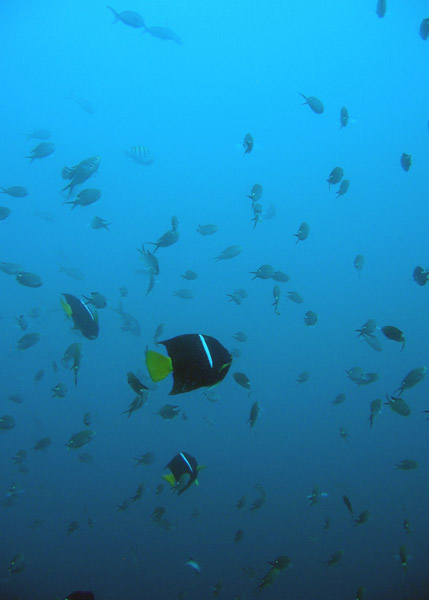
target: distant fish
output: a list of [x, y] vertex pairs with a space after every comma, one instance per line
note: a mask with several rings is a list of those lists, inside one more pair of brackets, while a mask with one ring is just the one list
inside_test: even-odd
[[26, 135], [28, 140], [32, 139], [45, 140], [50, 138], [51, 136], [51, 132], [47, 130], [43, 129], [39, 129], [35, 130], [31, 133], [27, 133], [23, 134]]
[[155, 26], [150, 27], [145, 27], [144, 33], [148, 33], [155, 37], [165, 41], [169, 41], [170, 40], [175, 42], [180, 45], [184, 45], [181, 39], [174, 31], [167, 27]]
[[154, 159], [149, 150], [145, 147], [141, 145], [137, 145], [139, 146], [134, 146], [129, 149], [131, 150], [125, 150], [123, 154], [135, 162], [143, 166], [148, 166], [153, 165]]
[[385, 15], [387, 6], [386, 4], [386, 0], [377, 0], [376, 13], [379, 18], [383, 18]]
[[69, 196], [71, 195], [75, 186], [84, 182], [97, 171], [101, 160], [99, 156], [94, 156], [80, 162], [76, 165], [70, 168], [65, 166], [62, 170], [62, 175], [63, 179], [70, 180], [70, 183], [64, 187], [62, 191], [69, 190]]
[[119, 21], [128, 26], [135, 28], [140, 28], [145, 27], [144, 21], [140, 14], [134, 11], [127, 10], [119, 13], [115, 11], [112, 7], [108, 6], [106, 8], [110, 9], [114, 16], [113, 25]]
[[25, 157], [30, 159], [31, 164], [35, 159], [39, 159], [47, 157], [53, 154], [55, 150], [55, 144], [51, 142], [41, 142], [35, 147], [31, 150], [31, 154]]
[[70, 99], [71, 99], [78, 105], [87, 113], [91, 115], [95, 115], [95, 111], [90, 101], [85, 98], [78, 96], [74, 94], [70, 94]]
[[322, 102], [317, 98], [312, 96], [308, 97], [301, 93], [300, 94], [305, 100], [306, 101], [302, 104], [307, 104], [310, 108], [311, 110], [317, 114], [322, 114], [324, 111], [324, 106]]
[[59, 272], [63, 273], [74, 279], [79, 281], [85, 279], [85, 277], [83, 273], [79, 270], [73, 267], [64, 267], [60, 262], [59, 264]]

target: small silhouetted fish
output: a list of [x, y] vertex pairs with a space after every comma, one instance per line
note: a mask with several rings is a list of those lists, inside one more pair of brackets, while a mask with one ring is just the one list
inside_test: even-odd
[[239, 331], [240, 332], [236, 332], [232, 337], [236, 340], [240, 342], [246, 342], [248, 338], [247, 334], [245, 332]]
[[34, 132], [27, 134], [23, 134], [26, 135], [28, 140], [32, 139], [45, 140], [50, 138], [51, 136], [51, 132], [47, 130], [43, 129], [39, 129], [32, 131]]
[[16, 275], [19, 274], [23, 272], [23, 268], [20, 264], [5, 262], [0, 262], [0, 270], [6, 274], [12, 275]]
[[237, 384], [249, 391], [249, 395], [250, 393], [250, 381], [248, 377], [242, 372], [233, 372], [233, 377]]
[[134, 28], [140, 28], [145, 27], [144, 21], [140, 14], [134, 11], [128, 10], [123, 11], [119, 13], [115, 11], [112, 7], [108, 6], [106, 7], [110, 9], [114, 16], [114, 20], [113, 23], [120, 21], [124, 24]]
[[342, 168], [337, 166], [331, 172], [327, 180], [328, 184], [329, 182], [329, 186], [332, 184], [336, 184], [340, 182], [343, 177], [344, 173], [343, 169]]
[[33, 215], [37, 216], [47, 222], [54, 223], [58, 220], [57, 219], [56, 215], [49, 211], [40, 210], [36, 209], [36, 211]]
[[191, 270], [187, 270], [186, 272], [181, 275], [182, 279], [189, 280], [189, 281], [197, 279], [198, 277], [197, 273]]
[[244, 138], [243, 142], [244, 154], [250, 153], [251, 152], [253, 148], [254, 142], [252, 135], [249, 133], [247, 133]]
[[309, 225], [305, 222], [303, 222], [300, 226], [297, 233], [293, 235], [297, 237], [297, 242], [306, 240], [309, 234], [309, 229], [310, 231]]
[[59, 264], [59, 272], [63, 273], [74, 279], [79, 281], [85, 279], [85, 277], [83, 273], [79, 270], [73, 267], [63, 266], [60, 262]]
[[45, 449], [50, 446], [52, 442], [52, 438], [48, 436], [40, 439], [35, 443], [33, 447], [33, 451], [39, 451]]
[[28, 191], [25, 187], [21, 186], [12, 186], [8, 188], [0, 187], [0, 193], [4, 193], [12, 197], [19, 198], [25, 197], [28, 195]]
[[85, 207], [96, 202], [100, 199], [101, 195], [101, 190], [94, 188], [85, 189], [78, 193], [76, 197], [73, 200], [67, 201], [63, 204], [72, 204], [71, 211], [77, 206]]
[[42, 370], [37, 371], [36, 375], [35, 373], [34, 380], [35, 384], [37, 384], [43, 379], [45, 371], [43, 370], [45, 369], [40, 369]]
[[404, 471], [417, 469], [418, 467], [418, 462], [412, 459], [404, 459], [394, 466], [395, 469], [404, 470]]
[[27, 349], [36, 344], [40, 341], [40, 333], [34, 332], [26, 334], [19, 339], [16, 345], [17, 349], [19, 350], [23, 350]]
[[89, 226], [93, 229], [103, 229], [103, 228], [109, 231], [109, 226], [112, 225], [105, 220], [97, 216], [94, 216], [91, 221]]
[[424, 18], [426, 19], [423, 19], [420, 25], [420, 29], [419, 30], [420, 36], [424, 41], [428, 39], [429, 35], [429, 18]]
[[88, 429], [81, 431], [76, 434], [72, 435], [69, 441], [65, 444], [69, 450], [73, 449], [77, 449], [82, 447], [86, 445], [91, 441], [95, 434], [94, 430]]
[[396, 342], [402, 343], [402, 346], [401, 350], [403, 350], [405, 346], [405, 338], [404, 334], [401, 330], [394, 326], [385, 326], [381, 328], [382, 333], [389, 339]]
[[4, 430], [4, 431], [13, 429], [15, 426], [15, 419], [10, 415], [4, 415], [0, 417], [0, 430]]
[[259, 278], [264, 280], [272, 278], [273, 274], [274, 274], [274, 270], [272, 266], [268, 264], [265, 264], [260, 267], [254, 272], [249, 272], [255, 276], [251, 279], [254, 279]]
[[379, 18], [383, 18], [385, 15], [387, 6], [386, 5], [386, 0], [377, 0], [376, 13]]
[[386, 394], [387, 401], [385, 404], [389, 406], [391, 410], [395, 412], [401, 416], [409, 416], [411, 413], [411, 409], [404, 399], [400, 397], [390, 397]]
[[347, 125], [349, 120], [349, 116], [348, 111], [346, 107], [342, 107], [340, 111], [340, 120], [341, 128], [346, 127]]
[[211, 235], [217, 232], [218, 228], [218, 226], [214, 224], [207, 224], [203, 225], [198, 225], [196, 231], [202, 235], [205, 236]]
[[348, 190], [350, 185], [350, 181], [346, 179], [342, 180], [338, 190], [337, 191], [337, 197], [344, 195]]
[[252, 201], [252, 205], [253, 205], [257, 202], [258, 202], [262, 195], [263, 188], [261, 184], [257, 183], [253, 185], [251, 192], [248, 196]]
[[68, 195], [72, 194], [74, 187], [86, 181], [98, 170], [101, 160], [99, 156], [94, 156], [80, 162], [76, 165], [70, 168], [66, 167], [63, 168], [61, 174], [63, 179], [70, 180], [70, 183], [64, 187], [62, 191], [69, 190]]
[[173, 293], [173, 295], [179, 297], [183, 299], [191, 299], [195, 296], [193, 296], [193, 292], [191, 290], [183, 288], [176, 290]]
[[364, 265], [365, 259], [363, 255], [359, 254], [355, 257], [354, 261], [354, 265], [355, 269], [359, 272], [362, 271]]
[[39, 159], [47, 157], [53, 154], [55, 150], [55, 144], [51, 142], [42, 142], [32, 149], [30, 155], [26, 157], [30, 159], [31, 164], [35, 159]]
[[285, 273], [281, 271], [275, 271], [272, 275], [272, 279], [278, 282], [282, 282], [284, 283], [289, 281], [290, 279], [290, 277]]
[[84, 97], [78, 96], [74, 94], [70, 94], [70, 98], [87, 113], [91, 115], [95, 115], [95, 111], [90, 101]]
[[297, 292], [293, 291], [287, 293], [287, 298], [293, 302], [299, 304], [303, 303], [305, 301], [304, 300], [301, 295]]
[[9, 217], [11, 213], [11, 209], [8, 209], [10, 208], [4, 206], [0, 206], [0, 220], [4, 220]]
[[144, 33], [148, 33], [153, 36], [165, 41], [169, 41], [170, 40], [175, 42], [180, 45], [184, 45], [181, 39], [174, 31], [167, 27], [157, 26], [152, 26], [150, 27], [145, 27]]
[[123, 154], [136, 163], [144, 166], [148, 166], [153, 165], [154, 159], [149, 150], [145, 147], [141, 145], [137, 145], [139, 146], [134, 146], [129, 149], [131, 150], [125, 150]]
[[425, 286], [429, 278], [429, 270], [425, 269], [424, 269], [420, 266], [416, 266], [413, 271], [413, 278], [416, 283], [420, 286]]
[[27, 272], [19, 272], [16, 276], [17, 282], [26, 287], [35, 288], [39, 287], [44, 283], [41, 277], [33, 273]]
[[237, 255], [241, 253], [242, 249], [242, 245], [235, 245], [225, 248], [214, 260], [218, 261], [230, 259], [237, 256]]
[[323, 103], [317, 98], [312, 96], [308, 97], [307, 98], [304, 94], [300, 93], [300, 94], [305, 100], [306, 101], [302, 104], [308, 104], [311, 110], [317, 114], [319, 114], [323, 113], [324, 109]]
[[318, 319], [318, 315], [315, 312], [311, 311], [307, 311], [304, 316], [304, 321], [307, 326], [313, 326], [317, 323]]
[[155, 242], [147, 242], [155, 246], [154, 254], [160, 247], [168, 247], [174, 244], [178, 241], [179, 237], [179, 232], [176, 228], [168, 231], [164, 234]]
[[411, 155], [406, 153], [403, 153], [401, 156], [400, 162], [402, 167], [404, 171], [408, 172], [412, 164]]

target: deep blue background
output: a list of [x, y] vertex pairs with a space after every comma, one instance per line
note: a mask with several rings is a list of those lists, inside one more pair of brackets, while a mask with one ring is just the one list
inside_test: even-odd
[[[13, 214], [0, 224], [0, 260], [19, 263], [45, 279], [41, 289], [21, 288], [11, 276], [0, 273], [0, 352], [1, 414], [13, 414], [17, 427], [0, 435], [0, 494], [3, 500], [13, 483], [26, 489], [12, 508], [0, 507], [0, 598], [34, 600], [60, 599], [74, 589], [93, 589], [97, 600], [174, 598], [183, 590], [188, 600], [208, 598], [212, 587], [221, 580], [224, 598], [247, 598], [279, 554], [291, 556], [292, 566], [261, 594], [269, 598], [354, 598], [359, 584], [367, 587], [366, 598], [423, 598], [427, 577], [428, 424], [421, 411], [429, 408], [427, 379], [404, 395], [413, 412], [405, 419], [385, 408], [370, 430], [368, 422], [370, 400], [393, 393], [409, 370], [428, 364], [428, 289], [417, 287], [411, 276], [415, 264], [428, 265], [428, 152], [429, 84], [427, 74], [429, 44], [418, 36], [420, 22], [427, 14], [427, 2], [389, 0], [385, 19], [376, 18], [374, 0], [207, 1], [133, 0], [115, 10], [138, 10], [149, 25], [169, 26], [181, 37], [184, 46], [161, 40], [113, 21], [103, 0], [3, 1], [0, 6], [1, 127], [0, 186], [26, 185], [28, 198], [0, 197]], [[122, 413], [134, 398], [125, 377], [131, 369], [148, 382], [143, 354], [160, 322], [165, 322], [164, 338], [195, 331], [212, 335], [230, 349], [239, 346], [243, 353], [219, 388], [220, 402], [211, 404], [200, 391], [169, 399], [171, 380], [160, 382], [143, 408], [128, 419]], [[89, 295], [94, 289], [108, 296], [109, 307], [100, 312], [100, 335], [96, 341], [81, 339], [71, 330], [58, 302], [62, 292]], [[93, 155], [102, 156], [99, 171], [85, 186], [102, 189], [100, 202], [86, 208], [63, 206], [61, 170]], [[167, 462], [183, 449], [207, 467], [196, 485], [179, 497], [166, 488], [159, 498], [154, 495]], [[175, 246], [157, 251], [161, 269], [154, 290], [146, 297], [147, 277], [133, 274], [141, 265], [136, 248], [168, 231], [173, 214], [179, 218], [180, 239]], [[406, 349], [383, 338], [381, 354], [357, 340], [355, 330], [370, 318], [399, 327], [406, 335]], [[81, 417], [90, 410], [96, 435], [86, 450], [94, 455], [92, 464], [84, 464], [63, 446], [72, 434], [84, 428]], [[266, 262], [290, 274], [290, 283], [281, 284], [280, 317], [271, 308], [273, 281], [252, 280], [250, 273]], [[38, 142], [22, 135], [40, 127], [50, 130], [57, 149], [51, 157], [29, 164], [25, 157]], [[43, 316], [29, 321], [29, 331], [40, 331], [41, 343], [21, 353], [14, 348], [22, 333], [14, 319], [37, 305]], [[276, 216], [252, 229], [249, 193], [254, 183], [263, 184], [262, 205], [276, 207]], [[81, 340], [85, 352], [77, 388], [60, 360], [68, 344]], [[141, 322], [141, 339], [120, 331], [121, 319], [116, 313], [121, 285], [130, 290], [122, 305]], [[381, 376], [376, 384], [358, 388], [345, 377], [345, 369], [358, 365]], [[145, 145], [156, 159], [148, 168], [132, 163], [122, 152], [134, 145]], [[338, 164], [352, 184], [342, 199], [325, 181]], [[164, 403], [179, 404], [189, 420], [163, 421], [156, 413]], [[368, 508], [371, 521], [356, 529], [343, 503], [345, 493], [358, 513]], [[149, 518], [156, 505], [164, 506], [175, 530], [160, 530]], [[144, 481], [144, 498], [121, 513], [115, 508]], [[23, 553], [29, 565], [21, 574], [9, 575], [7, 568], [15, 553]], [[321, 116], [311, 112], [298, 93], [320, 97], [326, 108]], [[231, 244], [242, 244], [242, 254], [228, 262], [212, 259]], [[259, 512], [249, 513], [259, 482], [267, 491], [267, 502]], [[27, 448], [29, 473], [21, 474], [9, 458]], [[82, 270], [86, 279], [78, 282], [57, 271], [59, 262]], [[230, 376], [234, 370], [244, 371], [251, 380], [251, 398]], [[135, 468], [133, 458], [149, 450], [156, 454], [154, 465]], [[329, 496], [310, 508], [307, 498], [316, 482]], [[95, 231], [88, 226], [94, 214], [111, 221], [111, 231]], [[253, 432], [246, 423], [253, 401], [260, 401], [261, 414]], [[410, 473], [393, 469], [404, 457], [419, 460], [419, 469]], [[297, 245], [293, 236], [302, 221], [310, 223], [310, 238]], [[71, 388], [65, 399], [51, 399], [51, 388], [62, 380]], [[396, 557], [403, 543], [412, 557], [405, 576]], [[227, 302], [227, 294], [244, 287], [249, 295], [240, 306]], [[343, 563], [329, 569], [322, 563], [337, 549], [345, 550]], [[36, 440], [52, 435], [53, 445], [41, 454], [30, 451]], [[203, 223], [217, 223], [219, 232], [202, 238], [194, 229]], [[243, 157], [242, 139], [249, 130], [256, 141], [252, 153]], [[89, 99], [96, 113], [89, 116], [72, 98], [72, 94]], [[308, 309], [319, 313], [318, 325], [307, 329], [302, 318]], [[174, 291], [187, 286], [195, 292], [190, 302], [173, 296]], [[411, 153], [413, 164], [408, 174], [399, 167], [402, 152]], [[202, 565], [200, 578], [184, 565], [190, 555]], [[293, 289], [306, 299], [303, 305], [291, 304], [285, 297]], [[179, 275], [189, 268], [199, 273], [196, 282], [182, 282]], [[339, 116], [342, 105], [351, 113], [348, 127], [340, 129]], [[352, 264], [357, 253], [366, 256], [360, 276]], [[310, 380], [298, 388], [294, 380], [304, 370], [311, 372]], [[249, 334], [246, 344], [236, 343], [231, 336], [241, 329]], [[54, 224], [36, 216], [36, 209], [56, 215]], [[257, 579], [249, 579], [241, 570], [247, 565], [256, 569]], [[36, 387], [33, 374], [44, 367], [45, 379]], [[332, 399], [344, 391], [346, 403], [332, 407]], [[241, 513], [234, 506], [242, 494], [248, 499]], [[76, 519], [80, 529], [68, 537], [67, 526]], [[403, 517], [409, 518], [413, 534], [404, 535]], [[17, 406], [7, 398], [19, 393], [25, 401]], [[234, 546], [234, 532], [241, 527], [244, 539]], [[349, 442], [340, 439], [339, 427], [348, 428]], [[36, 532], [30, 528], [35, 518], [43, 522]], [[327, 515], [332, 519], [329, 531], [322, 530]], [[52, 359], [60, 365], [60, 373], [52, 372]]]

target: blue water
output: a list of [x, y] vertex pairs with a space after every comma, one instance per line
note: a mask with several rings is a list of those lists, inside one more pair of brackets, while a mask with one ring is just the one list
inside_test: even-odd
[[[410, 369], [428, 365], [428, 287], [418, 287], [411, 277], [415, 265], [429, 266], [427, 222], [429, 85], [427, 75], [429, 43], [419, 37], [420, 22], [427, 16], [427, 2], [388, 0], [385, 18], [375, 16], [375, 1], [302, 0], [256, 2], [136, 0], [112, 8], [140, 12], [147, 24], [171, 28], [184, 43], [163, 40], [113, 20], [103, 0], [2, 1], [0, 7], [1, 49], [1, 110], [0, 185], [28, 187], [27, 198], [0, 197], [0, 203], [13, 211], [0, 225], [0, 259], [42, 276], [42, 288], [21, 287], [12, 276], [0, 272], [1, 415], [13, 415], [16, 427], [0, 434], [0, 497], [6, 504], [13, 484], [20, 490], [11, 506], [0, 506], [0, 600], [60, 600], [73, 590], [92, 590], [97, 600], [156, 598], [198, 600], [212, 597], [215, 584], [222, 582], [221, 598], [250, 598], [277, 556], [288, 555], [292, 563], [260, 595], [272, 599], [355, 599], [359, 585], [366, 587], [365, 599], [421, 599], [429, 597], [428, 557], [428, 427], [422, 410], [428, 410], [428, 378], [403, 394], [413, 411], [402, 418], [385, 406], [371, 429], [368, 423], [370, 401], [394, 392]], [[216, 391], [221, 399], [211, 404], [200, 390], [170, 398], [171, 377], [153, 386], [145, 367], [145, 352], [159, 323], [166, 324], [161, 340], [185, 333], [205, 333], [242, 352]], [[100, 334], [93, 342], [72, 330], [60, 306], [61, 292], [87, 296], [96, 289], [107, 297], [108, 307], [99, 311]], [[97, 173], [74, 191], [95, 187], [103, 192], [98, 203], [69, 210], [60, 171], [96, 154], [102, 159]], [[179, 496], [166, 487], [156, 496], [167, 463], [179, 451], [189, 452], [204, 468], [196, 485]], [[156, 253], [161, 268], [153, 290], [147, 296], [148, 277], [134, 272], [142, 266], [137, 248], [169, 231], [173, 214], [179, 218], [179, 242]], [[406, 334], [405, 350], [376, 330], [383, 351], [377, 353], [354, 332], [372, 317], [379, 327], [394, 324]], [[65, 446], [72, 434], [84, 429], [83, 414], [90, 411], [95, 438], [84, 448], [94, 459], [87, 465]], [[290, 275], [290, 281], [282, 284], [278, 316], [272, 307], [274, 280], [252, 280], [250, 273], [265, 263]], [[22, 135], [41, 128], [51, 131], [56, 152], [31, 164], [25, 158], [39, 142]], [[132, 370], [151, 388], [147, 404], [127, 418], [124, 412], [135, 397], [125, 377]], [[77, 388], [60, 359], [73, 341], [84, 345]], [[254, 183], [263, 184], [262, 208], [276, 213], [253, 228], [250, 193]], [[341, 166], [351, 188], [342, 198], [325, 182], [334, 166]], [[114, 310], [122, 299], [124, 310], [139, 319], [141, 338], [121, 331], [121, 317]], [[370, 386], [356, 386], [344, 372], [355, 365], [380, 376]], [[155, 157], [151, 166], [137, 165], [123, 153], [141, 144]], [[166, 403], [178, 404], [188, 419], [162, 420], [156, 412]], [[34, 330], [42, 335], [39, 344], [22, 352], [15, 349], [19, 337]], [[356, 517], [365, 509], [371, 513], [368, 523], [356, 527], [341, 498], [349, 497]], [[172, 529], [164, 530], [150, 518], [156, 506], [163, 506]], [[212, 258], [235, 243], [244, 248], [237, 258], [216, 262]], [[300, 93], [321, 99], [326, 110], [318, 116], [304, 104]], [[116, 508], [144, 482], [143, 497], [122, 512]], [[251, 384], [250, 396], [231, 377], [234, 371], [246, 372]], [[262, 410], [253, 431], [247, 422], [252, 402], [259, 401]], [[205, 222], [218, 224], [218, 233], [204, 238], [194, 230]], [[406, 473], [393, 467], [407, 457], [418, 461], [419, 468]], [[316, 483], [328, 495], [311, 507], [307, 498]], [[110, 231], [92, 229], [88, 224], [96, 214], [111, 223]], [[133, 458], [149, 451], [155, 454], [154, 464], [135, 467]], [[28, 451], [25, 474], [10, 459], [21, 449]], [[59, 263], [83, 271], [84, 280], [76, 280], [59, 271]], [[258, 483], [266, 490], [266, 504], [252, 513]], [[308, 239], [297, 244], [294, 236], [303, 220], [311, 226]], [[16, 554], [24, 555], [25, 569], [9, 574], [8, 566]], [[53, 398], [51, 389], [61, 381], [70, 389], [65, 399]], [[239, 287], [249, 293], [239, 306], [227, 299]], [[30, 450], [44, 436], [52, 437], [52, 446], [41, 452]], [[252, 152], [244, 156], [242, 144], [247, 131], [255, 138]], [[318, 323], [309, 329], [303, 322], [308, 309], [318, 313]], [[172, 295], [176, 289], [191, 288], [195, 297], [188, 301]], [[337, 549], [345, 552], [339, 564], [327, 567], [325, 562]], [[287, 301], [287, 291], [298, 291], [306, 301], [300, 305]], [[403, 544], [410, 562], [405, 573], [397, 556]], [[351, 121], [340, 129], [340, 107], [347, 106]], [[413, 155], [409, 173], [400, 167], [403, 152]], [[294, 381], [301, 371], [310, 371], [310, 379], [299, 387]], [[199, 577], [186, 564], [190, 556], [201, 565]], [[237, 330], [248, 333], [248, 341], [241, 344], [232, 339]], [[195, 281], [180, 280], [187, 268], [199, 273]], [[366, 258], [360, 274], [353, 264], [357, 253]], [[95, 113], [85, 112], [76, 97], [89, 101]], [[15, 319], [24, 314], [29, 329], [21, 331]], [[33, 375], [44, 368], [45, 378], [36, 386]], [[331, 405], [338, 393], [346, 393], [344, 404]], [[27, 313], [38, 306], [42, 316], [32, 320]], [[234, 506], [243, 494], [248, 501], [242, 510]], [[76, 532], [66, 534], [71, 521], [80, 523]], [[53, 222], [40, 218], [36, 210], [53, 215]], [[235, 545], [234, 534], [242, 528], [244, 539]], [[404, 517], [412, 523], [410, 535], [403, 530]], [[349, 440], [340, 439], [340, 426], [347, 428]], [[18, 405], [7, 397], [18, 393], [23, 401]], [[118, 290], [124, 285], [130, 293], [123, 299]], [[254, 577], [244, 574], [244, 567], [254, 568]]]

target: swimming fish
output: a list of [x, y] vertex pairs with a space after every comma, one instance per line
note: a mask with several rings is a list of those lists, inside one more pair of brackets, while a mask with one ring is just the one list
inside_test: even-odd
[[169, 395], [184, 393], [203, 387], [213, 386], [224, 379], [232, 363], [232, 356], [216, 339], [208, 335], [196, 334], [183, 334], [170, 339], [158, 342], [167, 348], [168, 357], [151, 350], [146, 351], [146, 362], [149, 373], [154, 382], [164, 379], [169, 373], [173, 372], [173, 386]]
[[198, 470], [199, 470], [196, 459], [187, 452], [180, 452], [172, 458], [170, 462], [166, 466], [171, 472], [170, 474], [162, 476], [176, 491], [177, 489], [179, 495], [188, 489], [194, 482], [198, 486]]
[[300, 93], [300, 94], [305, 100], [306, 101], [302, 104], [307, 104], [314, 113], [318, 114], [322, 114], [324, 110], [324, 106], [322, 102], [317, 98], [312, 96], [308, 97], [307, 98], [304, 94]]
[[98, 316], [96, 312], [92, 313], [88, 306], [79, 299], [71, 294], [63, 293], [65, 300], [61, 299], [61, 304], [66, 315], [72, 318], [73, 322], [73, 329], [79, 330], [87, 339], [92, 340], [96, 339], [99, 333]]
[[62, 171], [62, 175], [63, 179], [67, 179], [71, 182], [61, 191], [69, 190], [69, 196], [71, 195], [75, 186], [84, 182], [98, 170], [101, 160], [99, 156], [94, 156], [80, 162], [76, 165], [70, 168], [65, 166]]

